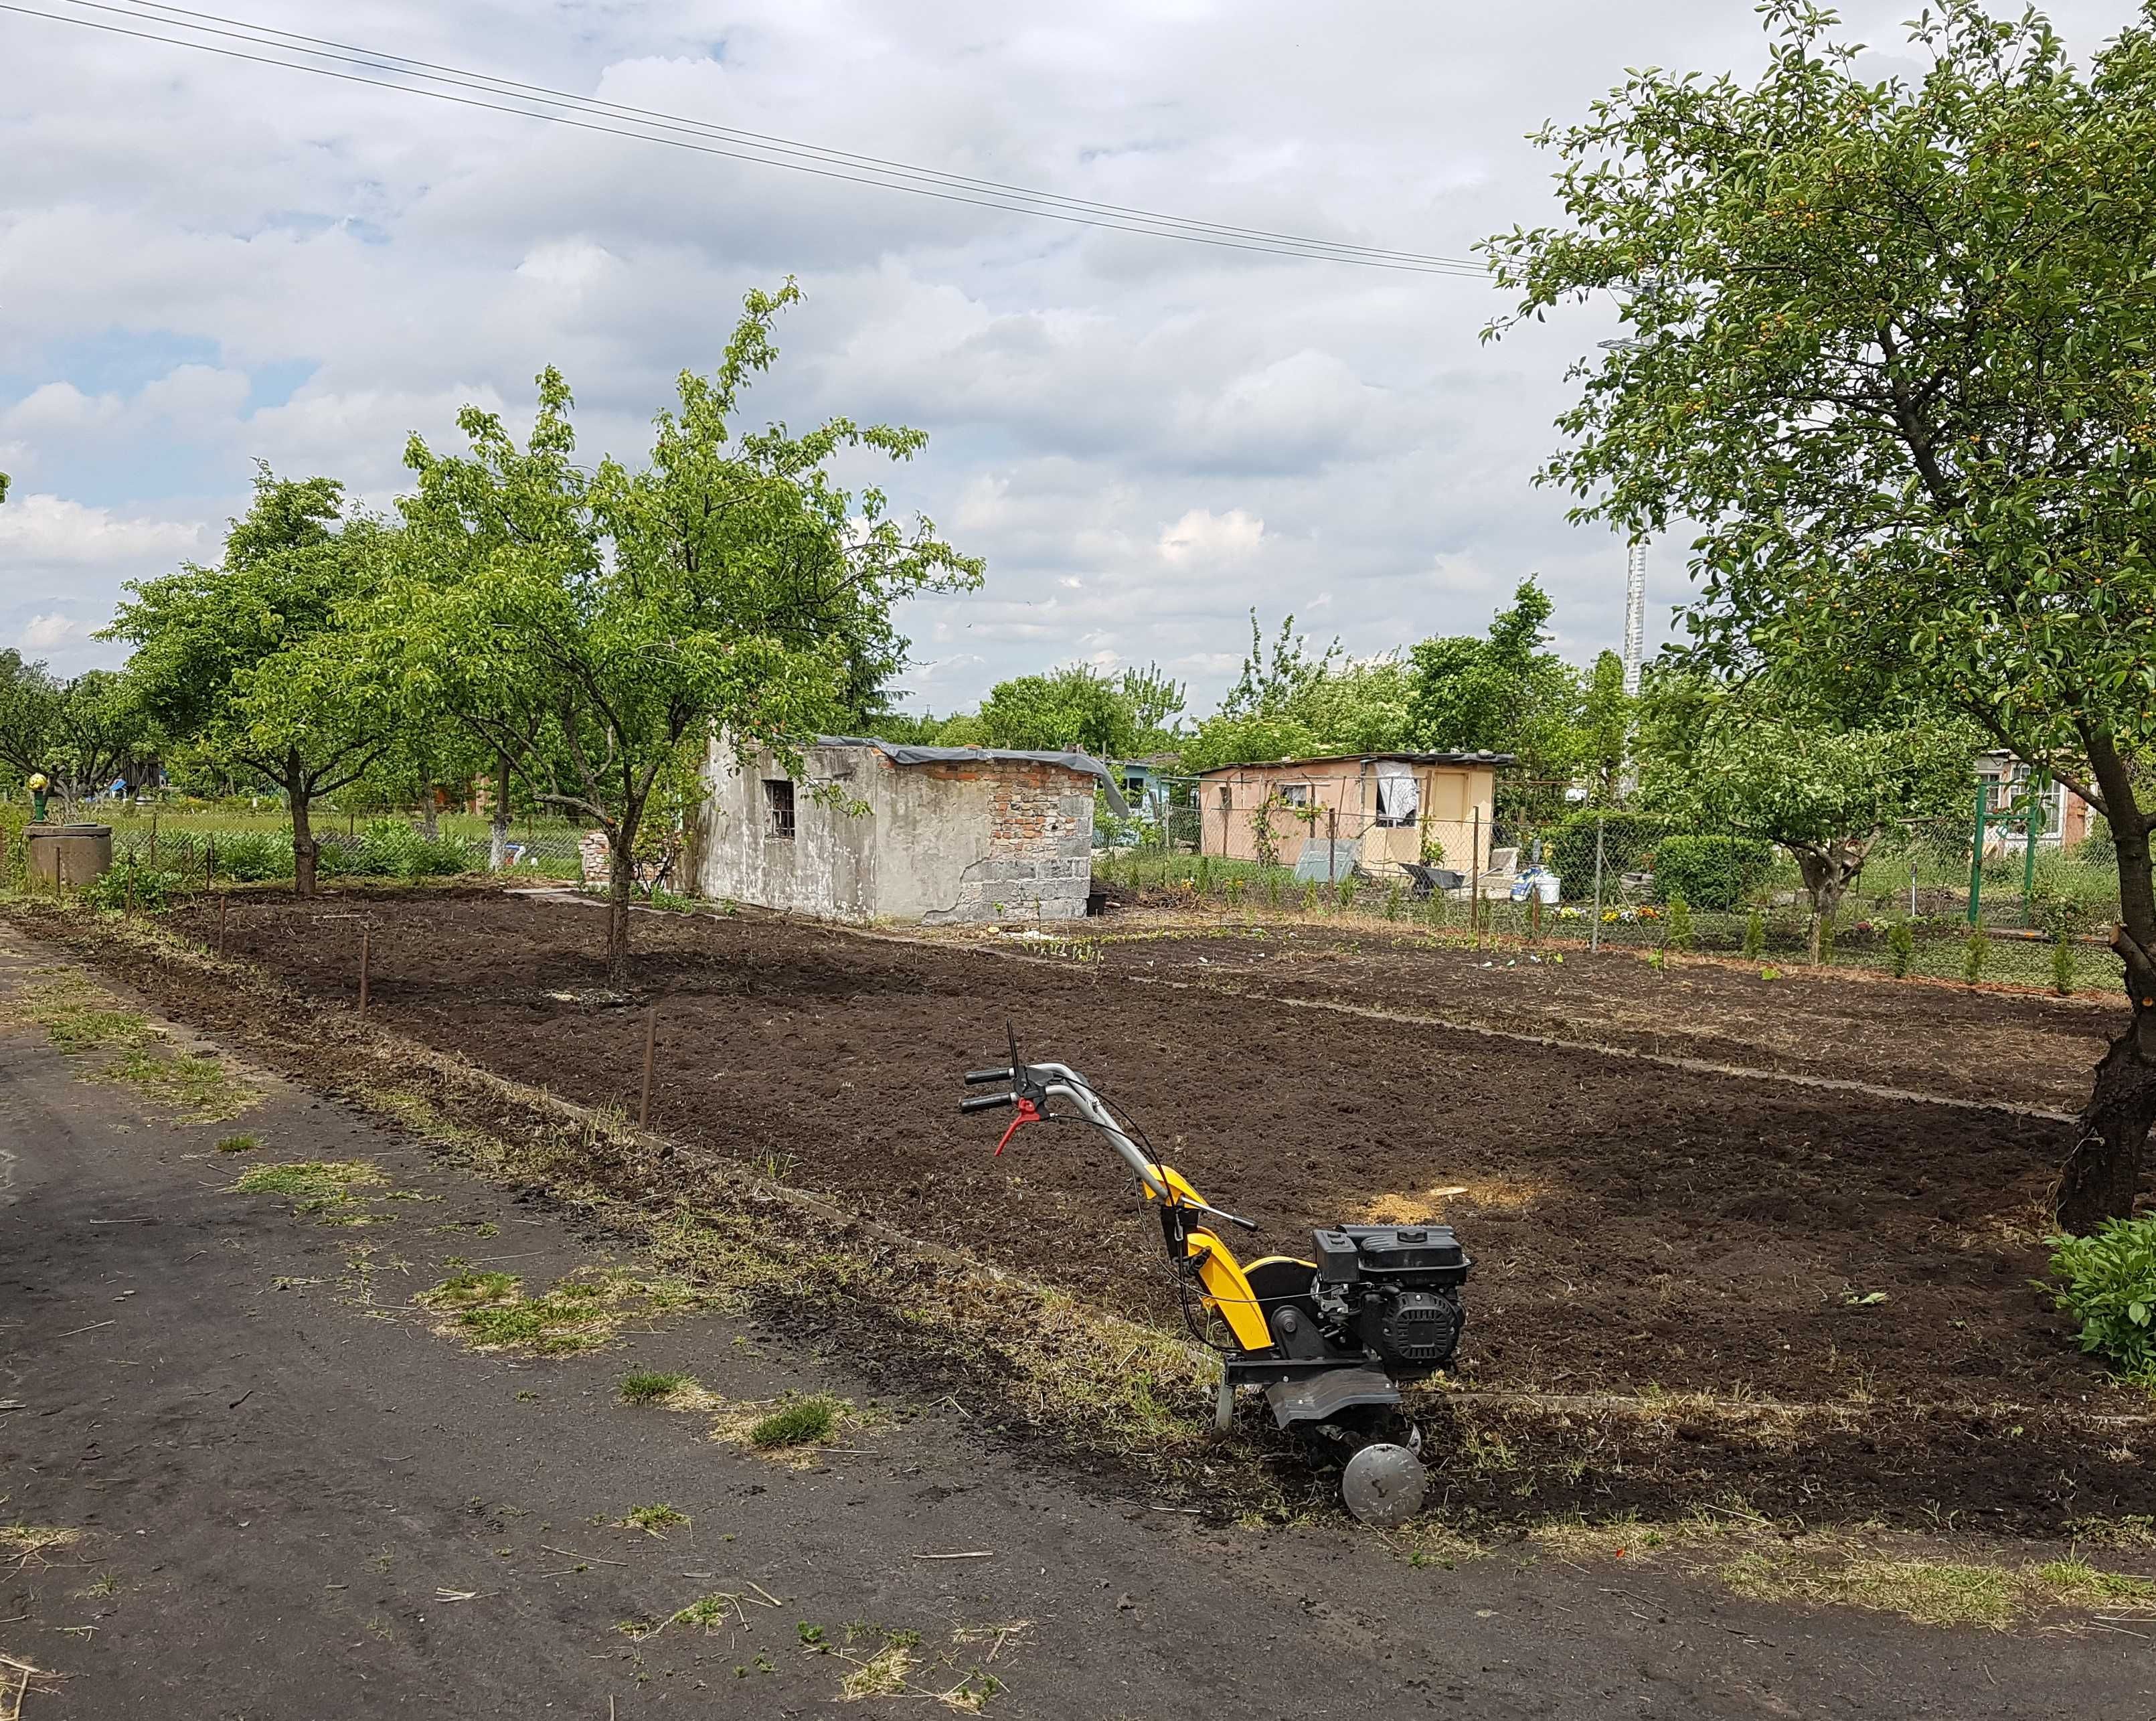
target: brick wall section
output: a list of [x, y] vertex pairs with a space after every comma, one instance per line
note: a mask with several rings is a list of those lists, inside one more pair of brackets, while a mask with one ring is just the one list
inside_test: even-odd
[[1034, 762], [998, 760], [975, 766], [952, 763], [909, 768], [951, 781], [985, 781], [990, 787], [990, 840], [988, 857], [966, 868], [951, 906], [923, 917], [931, 922], [1050, 920], [1083, 917], [1090, 890], [1095, 778], [1058, 766]]

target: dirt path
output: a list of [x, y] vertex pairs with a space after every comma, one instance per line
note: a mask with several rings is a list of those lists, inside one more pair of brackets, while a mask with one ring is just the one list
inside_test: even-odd
[[[189, 1124], [18, 1026], [0, 1032], [0, 1522], [73, 1534], [0, 1549], [0, 1651], [53, 1672], [25, 1697], [26, 1721], [362, 1717], [919, 1716], [947, 1711], [921, 1695], [842, 1701], [842, 1685], [878, 1647], [906, 1645], [920, 1690], [985, 1692], [985, 1713], [1049, 1718], [1476, 1714], [1509, 1717], [2145, 1717], [2156, 1708], [2156, 1667], [2140, 1639], [1946, 1632], [1843, 1611], [1810, 1615], [1714, 1597], [1645, 1567], [1616, 1576], [1543, 1559], [1415, 1566], [1337, 1527], [1265, 1534], [1216, 1528], [1132, 1501], [1079, 1497], [1014, 1453], [977, 1444], [954, 1411], [898, 1405], [806, 1469], [783, 1468], [706, 1437], [708, 1418], [622, 1405], [616, 1385], [630, 1366], [687, 1369], [724, 1400], [768, 1401], [789, 1390], [868, 1396], [845, 1368], [708, 1312], [643, 1322], [596, 1351], [546, 1359], [468, 1353], [411, 1301], [460, 1262], [542, 1282], [599, 1271], [608, 1243], [434, 1161], [418, 1143], [258, 1071], [261, 1098], [239, 1118]], [[239, 1168], [290, 1160], [369, 1163], [382, 1174], [365, 1225], [326, 1223], [281, 1196], [233, 1193]], [[678, 1623], [638, 1641], [622, 1632], [722, 1592], [750, 1598], [711, 1631]], [[50, 962], [12, 932], [0, 938], [0, 1006]], [[662, 1539], [619, 1527], [632, 1508], [664, 1502], [690, 1516]], [[257, 1138], [250, 1153], [217, 1151], [237, 1131]]]

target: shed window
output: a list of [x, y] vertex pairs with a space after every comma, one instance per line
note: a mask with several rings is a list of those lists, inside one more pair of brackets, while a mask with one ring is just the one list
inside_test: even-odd
[[1294, 807], [1308, 806], [1310, 800], [1310, 786], [1306, 783], [1281, 784], [1278, 789], [1279, 797], [1283, 804]]
[[795, 835], [795, 784], [789, 779], [764, 779], [763, 785], [767, 810], [767, 835], [774, 838], [792, 839]]

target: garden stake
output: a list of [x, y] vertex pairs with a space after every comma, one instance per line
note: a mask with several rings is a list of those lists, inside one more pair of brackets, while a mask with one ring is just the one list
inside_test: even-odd
[[1605, 815], [1598, 813], [1596, 830], [1595, 871], [1594, 875], [1593, 917], [1590, 926], [1590, 952], [1599, 952], [1599, 930], [1602, 920], [1603, 881], [1604, 852]]
[[360, 958], [358, 1001], [358, 1014], [363, 1019], [367, 1010], [369, 995], [369, 979], [371, 929], [363, 924]]
[[644, 1044], [641, 1087], [638, 1117], [638, 1126], [640, 1130], [647, 1126], [652, 1087], [655, 1045], [656, 1009], [654, 1004], [647, 1011], [647, 1030]]
[[218, 913], [217, 952], [218, 956], [222, 958], [225, 953], [227, 915], [228, 907], [228, 892], [221, 892], [218, 896]]

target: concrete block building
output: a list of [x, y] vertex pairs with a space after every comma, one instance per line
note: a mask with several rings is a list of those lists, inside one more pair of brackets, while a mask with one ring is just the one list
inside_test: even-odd
[[866, 737], [824, 737], [804, 752], [798, 777], [767, 753], [742, 762], [730, 742], [715, 741], [706, 758], [707, 791], [690, 847], [690, 876], [699, 895], [844, 920], [931, 923], [1064, 920], [1084, 916], [1090, 889], [1095, 794], [1103, 789], [1120, 813], [1122, 799], [1106, 767], [1083, 754], [904, 746]]

